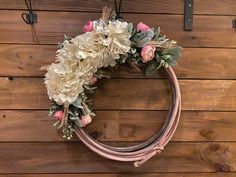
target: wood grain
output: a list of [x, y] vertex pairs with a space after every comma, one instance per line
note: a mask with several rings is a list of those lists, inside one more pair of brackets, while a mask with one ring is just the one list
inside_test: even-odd
[[0, 75], [5, 76], [43, 76], [45, 72], [40, 70], [41, 67], [49, 64], [55, 61], [56, 50], [56, 46], [47, 45], [9, 45], [1, 44], [0, 47], [0, 56], [1, 64]]
[[0, 175], [0, 177], [56, 177], [54, 176], [61, 177], [102, 177], [100, 176], [105, 177], [181, 177], [179, 176], [184, 177], [235, 177], [235, 173], [175, 173], [148, 173], [132, 174], [129, 173], [125, 174], [16, 174]]
[[[79, 11], [100, 12], [103, 6], [114, 6], [114, 0], [102, 0], [104, 1], [98, 0], [94, 1], [76, 0], [59, 0], [55, 1], [51, 0], [42, 0], [38, 1], [32, 1], [33, 9], [38, 10], [62, 11]], [[184, 1], [180, 0], [167, 0], [169, 1], [161, 0], [155, 0], [151, 1], [145, 0], [123, 0], [123, 4], [122, 9], [123, 12], [138, 13], [162, 13], [179, 14], [183, 14], [184, 8]], [[233, 0], [214, 0], [214, 3], [210, 0], [194, 0], [194, 13], [197, 14], [235, 15], [236, 2]], [[20, 9], [25, 10], [26, 8], [24, 1], [17, 0], [13, 0], [9, 1], [0, 0], [0, 9], [15, 9], [19, 10]]]
[[[194, 0], [194, 18], [193, 31], [189, 32], [183, 31], [183, 22], [184, 0], [152, 0], [123, 0], [122, 15], [125, 20], [136, 23], [142, 21], [151, 26], [161, 26], [162, 32], [172, 39], [177, 40], [180, 45], [184, 46], [183, 58], [175, 69], [181, 88], [183, 109], [180, 122], [172, 141], [166, 147], [160, 156], [156, 156], [140, 168], [133, 168], [132, 164], [115, 162], [102, 158], [93, 153], [75, 138], [71, 141], [64, 141], [52, 125], [54, 120], [46, 115], [49, 103], [42, 77], [45, 73], [38, 69], [43, 65], [49, 64], [55, 60], [56, 43], [62, 41], [64, 34], [74, 37], [82, 32], [82, 27], [87, 21], [99, 18], [101, 9], [105, 5], [113, 6], [115, 0], [96, 0], [92, 1], [76, 0], [47, 0], [33, 1], [33, 9], [37, 10], [38, 22], [35, 26], [35, 34], [37, 38], [33, 40], [31, 26], [25, 24], [21, 18], [21, 14], [27, 10], [24, 0], [14, 0], [8, 1], [0, 0], [0, 107], [0, 177], [121, 177], [236, 177], [236, 136], [235, 132], [236, 100], [236, 72], [235, 68], [236, 44], [236, 37], [235, 32], [232, 28], [232, 20], [236, 14], [236, 0]], [[111, 80], [103, 80], [98, 83], [99, 88], [94, 96], [94, 106], [97, 116], [86, 129], [91, 136], [106, 143], [120, 146], [136, 143], [148, 139], [154, 132], [159, 130], [165, 118], [169, 104], [170, 94], [168, 83], [165, 79], [165, 75], [157, 75], [150, 79], [144, 78], [142, 74], [134, 72], [126, 65], [118, 71], [113, 71]]]
[[160, 155], [154, 157], [143, 166], [140, 168], [133, 168], [131, 164], [111, 161], [100, 157], [86, 148], [85, 146], [78, 142], [57, 143], [0, 143], [0, 167], [0, 173], [133, 173], [168, 172], [235, 172], [236, 165], [235, 163], [236, 143], [170, 143]]
[[[1, 10], [0, 13], [0, 23], [4, 25], [0, 25], [0, 43], [14, 43], [45, 44], [55, 44], [63, 39], [64, 34], [71, 36], [77, 35], [82, 32], [82, 26], [89, 20], [93, 20], [99, 18], [100, 14], [99, 13], [57, 12], [38, 12], [39, 17], [38, 22], [35, 26], [36, 33], [38, 40], [33, 40], [31, 28], [29, 25], [25, 25], [22, 19], [20, 18], [22, 11], [13, 11]], [[233, 48], [236, 47], [236, 39], [235, 32], [232, 28], [232, 16], [196, 16], [194, 19], [194, 30], [190, 32], [183, 31], [183, 15], [166, 15], [144, 14], [140, 15], [136, 14], [123, 14], [124, 18], [128, 21], [135, 23], [143, 21], [151, 26], [161, 26], [163, 33], [167, 35], [170, 38], [178, 41], [180, 45], [187, 47], [229, 47]]]
[[[236, 72], [235, 68], [236, 62], [235, 58], [236, 54], [236, 49], [226, 49], [204, 48], [184, 48], [183, 54], [183, 58], [178, 61], [178, 66], [174, 68], [178, 78], [186, 78], [191, 79], [195, 78], [220, 79], [236, 79]], [[0, 51], [1, 66], [0, 75], [3, 76], [35, 76], [40, 77], [44, 75], [45, 71], [40, 71], [40, 67], [46, 65], [50, 64], [55, 60], [55, 56], [56, 46], [48, 45], [16, 45], [0, 44]], [[121, 78], [145, 78], [144, 74], [136, 72], [126, 65], [124, 65], [118, 70], [111, 71], [112, 77]], [[155, 77], [159, 78], [163, 76], [157, 74]]]
[[[165, 111], [98, 111], [97, 109], [96, 114], [97, 116], [94, 118], [92, 123], [85, 128], [86, 132], [99, 141], [144, 141], [151, 137], [154, 133], [159, 131], [165, 119], [167, 112]], [[57, 133], [56, 128], [52, 126], [54, 122], [53, 118], [47, 116], [48, 111], [32, 111], [28, 110], [10, 111], [1, 110], [0, 113], [0, 142], [27, 142], [34, 141], [32, 142], [57, 141], [64, 141], [60, 133]], [[236, 141], [235, 127], [236, 121], [236, 112], [215, 112], [183, 111], [181, 115], [181, 119], [172, 141], [229, 141]], [[72, 140], [76, 141], [79, 139], [75, 138]]]
[[[97, 84], [98, 88], [94, 95], [94, 109], [111, 109], [134, 110], [168, 110], [171, 96], [169, 86], [167, 80], [161, 79], [116, 79], [104, 79]], [[236, 81], [232, 80], [180, 80], [179, 82], [182, 93], [182, 110], [209, 110], [234, 111], [236, 107], [235, 101], [236, 95], [235, 91], [236, 87]], [[38, 78], [12, 78], [14, 79], [4, 77], [6, 78], [0, 78], [0, 109], [47, 109], [49, 106], [49, 100], [46, 93], [46, 89], [43, 84], [43, 80]]]

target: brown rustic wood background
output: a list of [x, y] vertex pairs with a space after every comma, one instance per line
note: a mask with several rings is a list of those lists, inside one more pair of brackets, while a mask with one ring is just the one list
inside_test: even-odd
[[[114, 0], [56, 0], [33, 0], [33, 8], [37, 10], [38, 22], [34, 27], [39, 41], [33, 41], [31, 27], [25, 24], [21, 18], [21, 14], [27, 10], [23, 0], [0, 0], [0, 122], [0, 177], [6, 176], [37, 177], [55, 176], [60, 177], [124, 177], [128, 176], [141, 177], [236, 177], [236, 172], [236, 79], [236, 31], [232, 29], [232, 20], [236, 15], [236, 0], [195, 0], [194, 9], [194, 23], [192, 32], [183, 32], [183, 18], [184, 0], [123, 0], [123, 16], [127, 21], [136, 22], [142, 21], [152, 26], [161, 25], [163, 33], [176, 40], [184, 47], [183, 57], [175, 69], [182, 91], [182, 115], [176, 134], [160, 156], [156, 156], [140, 168], [133, 168], [132, 164], [115, 162], [102, 158], [90, 151], [76, 139], [72, 141], [64, 141], [52, 125], [54, 119], [47, 117], [49, 102], [43, 83], [44, 72], [39, 70], [40, 66], [48, 64], [55, 60], [56, 43], [62, 40], [64, 34], [71, 36], [81, 33], [82, 26], [89, 20], [94, 20], [100, 16], [101, 8], [105, 5], [112, 5]], [[120, 70], [113, 73], [112, 80], [102, 80], [95, 95], [94, 104], [97, 116], [87, 130], [93, 136], [101, 141], [116, 144], [126, 144], [143, 141], [159, 130], [165, 118], [169, 103], [170, 91], [165, 77], [159, 75], [151, 79], [144, 78], [141, 74], [132, 71], [125, 65]]]

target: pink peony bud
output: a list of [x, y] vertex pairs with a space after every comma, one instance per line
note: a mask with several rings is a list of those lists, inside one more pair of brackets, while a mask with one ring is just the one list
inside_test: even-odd
[[83, 31], [86, 32], [91, 32], [93, 29], [93, 23], [94, 22], [90, 21], [85, 25], [84, 24]]
[[86, 126], [88, 124], [92, 121], [91, 117], [88, 115], [83, 115], [81, 118], [80, 122], [82, 127]]
[[54, 117], [58, 120], [61, 120], [63, 116], [63, 112], [61, 111], [57, 111], [54, 113]]
[[155, 47], [148, 45], [143, 47], [141, 52], [142, 60], [143, 63], [147, 63], [147, 62], [152, 60], [154, 57], [154, 53], [156, 49]]
[[151, 28], [149, 26], [141, 22], [139, 23], [138, 23], [137, 27], [137, 31], [140, 32], [140, 31], [143, 32], [148, 30]]
[[93, 75], [89, 82], [89, 85], [93, 85], [97, 82], [97, 78], [94, 76]]

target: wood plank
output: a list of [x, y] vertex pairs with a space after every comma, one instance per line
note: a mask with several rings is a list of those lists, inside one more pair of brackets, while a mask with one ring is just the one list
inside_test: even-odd
[[[128, 173], [124, 174], [125, 173], [108, 174], [104, 174], [98, 173], [100, 174], [7, 174], [1, 175], [0, 173], [0, 177], [56, 177], [54, 176], [63, 177], [101, 177], [101, 175], [104, 177], [118, 177], [116, 176], [123, 177], [137, 177], [137, 174], [132, 174]], [[161, 172], [163, 173], [142, 173], [138, 174], [138, 177], [179, 177], [180, 174], [181, 176], [182, 177], [235, 177], [235, 173], [220, 172], [208, 173], [165, 173]]]
[[[20, 17], [22, 12], [23, 11], [13, 11], [1, 10], [0, 14], [2, 17], [0, 20], [1, 25], [0, 28], [0, 43], [12, 43], [55, 44], [63, 39], [64, 33], [72, 37], [82, 32], [82, 26], [89, 20], [97, 19], [100, 15], [99, 13], [59, 12], [45, 12], [41, 11], [37, 13], [39, 17], [38, 22], [35, 26], [35, 30], [38, 40], [35, 40], [32, 36], [31, 26], [25, 24]], [[151, 14], [124, 14], [123, 16], [127, 21], [131, 21], [135, 23], [143, 21], [151, 26], [161, 26], [163, 33], [169, 36], [170, 38], [178, 41], [180, 45], [191, 47], [236, 47], [236, 39], [235, 32], [232, 28], [232, 16], [196, 16], [194, 19], [194, 30], [190, 32], [183, 31], [183, 15], [167, 15], [159, 14], [161, 15]]]
[[[101, 10], [104, 6], [108, 6], [112, 7], [114, 5], [114, 1], [112, 0], [95, 1], [73, 0], [66, 0], [68, 1], [61, 0], [57, 0], [57, 2], [52, 1], [48, 0], [42, 0], [40, 1], [34, 1], [33, 0], [32, 5], [35, 10], [66, 11], [78, 11], [97, 12], [101, 12]], [[129, 0], [123, 0], [122, 3], [123, 4], [122, 8], [122, 12], [151, 13], [183, 13], [183, 1], [179, 0], [171, 0], [167, 2], [163, 0], [146, 1], [144, 4], [143, 1], [137, 0], [127, 1]], [[0, 9], [18, 9], [26, 10], [26, 6], [25, 3], [18, 0], [13, 0], [10, 2], [4, 2], [3, 4], [3, 0], [0, 0]], [[175, 6], [172, 5], [175, 4]], [[147, 9], [148, 7], [149, 11]], [[172, 8], [175, 7], [177, 8]]]
[[[108, 79], [104, 79], [97, 84], [98, 88], [94, 95], [94, 109], [111, 109], [134, 110], [168, 110], [170, 102], [170, 89], [167, 80], [163, 79]], [[235, 101], [236, 95], [235, 89], [236, 89], [236, 80], [180, 80], [179, 82], [182, 93], [182, 110], [208, 110], [235, 111], [236, 107]], [[46, 93], [46, 89], [43, 84], [43, 80], [39, 78], [11, 78], [0, 78], [0, 109], [47, 109], [49, 106], [49, 101]]]
[[[96, 111], [96, 116], [91, 124], [85, 128], [86, 132], [99, 141], [144, 141], [150, 138], [154, 133], [159, 131], [165, 119], [167, 112], [165, 111]], [[213, 112], [183, 111], [181, 115], [181, 119], [172, 141], [236, 141], [235, 127], [236, 121], [236, 112]], [[31, 141], [35, 142], [38, 141], [42, 142], [47, 141], [64, 141], [60, 134], [57, 133], [56, 128], [52, 126], [54, 121], [52, 117], [48, 117], [48, 111], [6, 111], [2, 110], [0, 113], [0, 142], [10, 142]], [[77, 141], [76, 137], [72, 140]]]
[[40, 67], [47, 65], [55, 61], [56, 51], [56, 46], [48, 45], [9, 45], [1, 44], [0, 47], [0, 54], [1, 66], [0, 75], [5, 76], [43, 76], [45, 72], [40, 70]]
[[[236, 51], [235, 49], [193, 48], [185, 48], [183, 52], [183, 58], [178, 61], [178, 66], [174, 68], [179, 79], [180, 78], [197, 78], [220, 79], [236, 79], [236, 71], [234, 67], [236, 64], [235, 55], [236, 57]], [[40, 67], [46, 65], [50, 64], [55, 60], [55, 56], [56, 46], [48, 45], [16, 45], [0, 44], [0, 57], [2, 66], [0, 72], [0, 76], [43, 76], [45, 72], [44, 71], [40, 71]], [[121, 69], [115, 71], [111, 73], [112, 77], [127, 78], [142, 78], [144, 77], [143, 73], [138, 73], [132, 70], [126, 65], [119, 68]], [[160, 75], [155, 75], [159, 78], [163, 76]]]
[[236, 143], [172, 143], [168, 144], [164, 151], [159, 156], [155, 156], [140, 168], [133, 168], [131, 164], [112, 161], [100, 157], [78, 142], [66, 143], [0, 143], [0, 167], [0, 173], [129, 173], [164, 172], [235, 172], [236, 163], [235, 163]]
[[236, 6], [236, 2], [233, 0], [223, 0], [225, 1], [219, 0], [214, 0], [214, 2], [210, 0], [203, 0], [205, 1], [200, 0], [196, 0], [195, 2], [194, 0], [194, 13], [197, 14], [209, 14], [216, 15], [214, 14], [221, 15], [235, 15], [236, 13], [236, 9], [235, 11]]
[[[32, 1], [33, 9], [38, 10], [62, 11], [78, 11], [99, 12], [105, 5], [110, 6], [114, 6], [114, 0], [93, 1], [75, 0], [66, 0], [68, 1], [60, 0], [55, 1], [49, 0], [42, 0], [38, 1]], [[169, 1], [161, 0], [146, 1], [136, 0], [122, 0], [123, 4], [122, 9], [123, 12], [138, 13], [162, 13], [179, 14], [183, 14], [184, 6], [184, 1], [180, 0], [167, 0]], [[194, 5], [194, 14], [207, 14], [230, 15], [236, 15], [235, 7], [236, 9], [236, 2], [233, 0], [224, 0], [226, 1], [218, 0], [214, 0], [214, 4], [211, 0], [204, 0], [206, 1], [199, 0], [195, 0]], [[8, 1], [0, 0], [0, 9], [15, 9], [20, 10], [18, 9], [26, 10], [26, 6], [24, 2], [19, 0], [14, 0]]]

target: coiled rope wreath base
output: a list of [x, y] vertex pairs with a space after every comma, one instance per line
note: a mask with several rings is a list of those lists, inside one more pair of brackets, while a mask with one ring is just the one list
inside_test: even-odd
[[[181, 57], [182, 48], [174, 41], [169, 39], [160, 33], [160, 27], [151, 27], [141, 22], [137, 24], [136, 29], [132, 23], [127, 23], [117, 17], [120, 15], [112, 13], [112, 8], [104, 7], [101, 18], [97, 20], [88, 22], [84, 27], [84, 33], [72, 38], [66, 36], [63, 42], [59, 43], [55, 62], [48, 67], [42, 67], [47, 69], [45, 76], [45, 83], [48, 95], [52, 103], [49, 114], [56, 118], [55, 126], [62, 131], [64, 138], [71, 139], [75, 131], [79, 139], [94, 152], [106, 158], [113, 160], [134, 162], [134, 166], [138, 167], [155, 155], [160, 153], [164, 149], [165, 145], [169, 142], [175, 131], [178, 123], [181, 109], [181, 99], [179, 85], [174, 72], [171, 67], [177, 65], [177, 59]], [[140, 144], [127, 147], [114, 147], [103, 144], [95, 140], [87, 135], [82, 128], [91, 122], [95, 114], [93, 113], [91, 101], [87, 95], [94, 92], [96, 80], [107, 76], [103, 69], [107, 67], [113, 67], [127, 62], [132, 67], [138, 70], [145, 67], [145, 75], [149, 77], [153, 75], [162, 67], [168, 76], [172, 92], [172, 100], [169, 112], [166, 120], [161, 130], [147, 141]]]
[[181, 109], [181, 96], [178, 81], [174, 72], [172, 68], [170, 67], [164, 69], [167, 72], [172, 92], [172, 100], [169, 112], [165, 122], [160, 132], [156, 134], [150, 139], [140, 144], [134, 146], [126, 147], [114, 147], [103, 144], [97, 141], [86, 134], [82, 128], [78, 127], [76, 129], [76, 134], [81, 141], [90, 149], [101, 156], [109, 159], [119, 161], [134, 162], [134, 167], [139, 167], [148, 160], [155, 155], [161, 153], [161, 152], [172, 137], [177, 127], [179, 120]]

